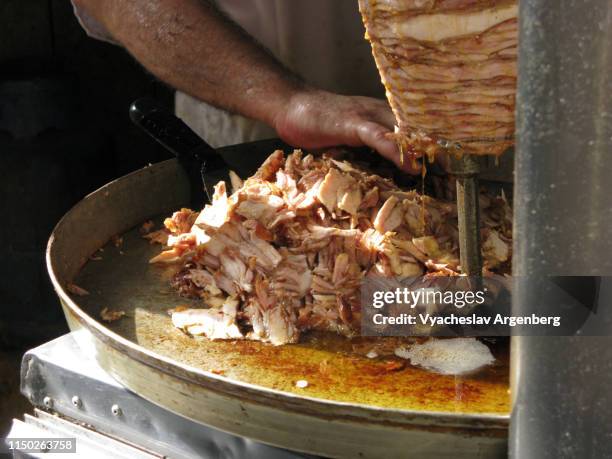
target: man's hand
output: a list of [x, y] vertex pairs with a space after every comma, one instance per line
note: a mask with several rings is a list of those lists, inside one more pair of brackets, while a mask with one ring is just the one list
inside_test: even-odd
[[296, 92], [288, 101], [285, 108], [277, 113], [273, 121], [273, 126], [284, 141], [292, 145], [307, 148], [318, 148], [342, 145], [353, 146], [369, 146], [393, 162], [407, 172], [414, 174], [420, 173], [420, 168], [413, 165], [412, 161], [407, 160], [400, 165], [400, 155], [396, 142], [387, 136], [393, 129], [395, 119], [386, 101], [372, 98], [355, 96], [344, 96], [314, 89], [304, 89]]

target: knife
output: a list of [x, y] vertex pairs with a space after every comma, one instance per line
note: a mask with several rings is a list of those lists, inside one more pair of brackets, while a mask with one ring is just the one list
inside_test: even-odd
[[230, 187], [229, 167], [221, 155], [193, 131], [189, 126], [163, 106], [156, 99], [149, 97], [143, 97], [132, 103], [129, 112], [131, 120], [159, 143], [176, 156], [187, 174], [190, 182], [191, 192], [191, 205], [196, 210], [202, 209], [207, 199], [210, 203], [214, 194], [214, 187], [221, 179]]

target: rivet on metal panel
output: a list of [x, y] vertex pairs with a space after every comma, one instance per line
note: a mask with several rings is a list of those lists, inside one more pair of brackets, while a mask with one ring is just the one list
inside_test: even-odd
[[114, 416], [120, 416], [122, 413], [122, 411], [120, 407], [116, 404], [115, 404], [111, 406], [111, 411]]
[[50, 409], [53, 407], [53, 401], [51, 397], [49, 396], [45, 396], [43, 400], [43, 404], [46, 405], [44, 406]]
[[72, 397], [72, 403], [75, 407], [80, 408], [82, 405], [81, 399], [77, 396], [76, 395]]

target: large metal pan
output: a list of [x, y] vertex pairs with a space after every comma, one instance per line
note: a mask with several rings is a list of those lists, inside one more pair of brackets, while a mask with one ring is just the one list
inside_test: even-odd
[[[188, 177], [175, 159], [149, 166], [112, 182], [86, 197], [63, 217], [50, 237], [47, 253], [48, 270], [71, 329], [77, 330], [86, 352], [92, 352], [101, 366], [121, 383], [152, 402], [198, 422], [284, 448], [333, 457], [395, 457], [418, 456], [488, 457], [505, 456], [508, 421], [508, 387], [507, 348], [494, 349], [499, 362], [485, 373], [462, 377], [436, 375], [411, 366], [399, 371], [390, 371], [384, 361], [357, 356], [351, 352], [354, 347], [373, 346], [373, 342], [311, 335], [304, 344], [277, 347], [255, 342], [212, 342], [188, 337], [172, 327], [165, 310], [186, 302], [169, 288], [164, 270], [148, 264], [147, 259], [160, 249], [139, 238], [136, 228], [147, 219], [164, 216], [190, 202]], [[245, 177], [274, 149], [274, 142], [260, 142], [221, 149], [229, 164]], [[125, 310], [128, 316], [105, 326], [98, 319], [101, 307]], [[71, 296], [65, 286], [72, 281], [91, 291], [88, 296]], [[124, 241], [117, 247], [108, 240], [121, 233]], [[307, 379], [309, 386], [300, 390], [294, 382]]]

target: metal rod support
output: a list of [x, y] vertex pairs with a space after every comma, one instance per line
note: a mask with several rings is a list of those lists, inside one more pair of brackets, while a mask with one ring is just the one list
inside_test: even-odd
[[461, 271], [468, 276], [482, 276], [482, 257], [481, 253], [479, 196], [478, 174], [480, 170], [479, 158], [473, 155], [465, 154], [460, 157], [451, 156], [451, 171], [456, 177], [459, 242]]

